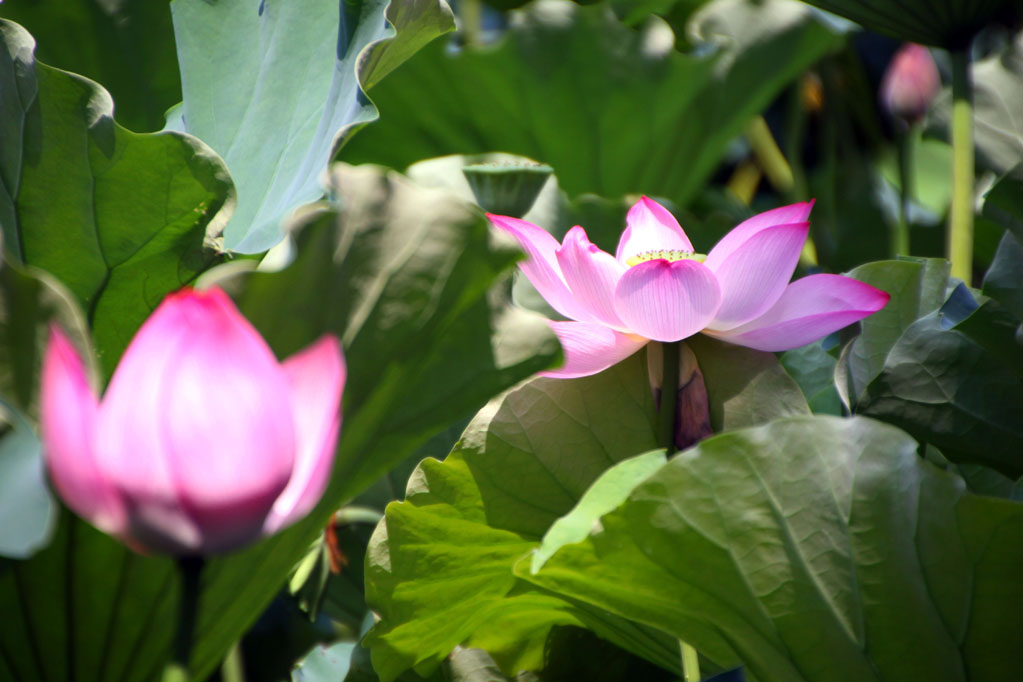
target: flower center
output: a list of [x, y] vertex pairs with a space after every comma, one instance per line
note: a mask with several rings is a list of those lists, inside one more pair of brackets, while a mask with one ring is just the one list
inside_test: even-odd
[[703, 254], [682, 250], [655, 250], [651, 251], [643, 252], [631, 257], [626, 260], [627, 265], [634, 266], [644, 262], [661, 259], [669, 261], [690, 260], [694, 260], [698, 262], [704, 262], [707, 256]]

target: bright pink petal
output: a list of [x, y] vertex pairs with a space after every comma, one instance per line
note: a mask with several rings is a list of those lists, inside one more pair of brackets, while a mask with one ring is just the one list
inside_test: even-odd
[[629, 334], [624, 334], [597, 323], [573, 322], [548, 322], [561, 343], [565, 354], [565, 363], [561, 368], [541, 373], [542, 376], [562, 378], [574, 378], [592, 375], [600, 372], [627, 358], [648, 343], [648, 339]]
[[230, 551], [259, 537], [268, 513], [291, 477], [295, 464], [296, 440], [288, 380], [268, 345], [223, 292], [215, 290], [189, 298], [185, 310], [189, 328], [164, 379], [162, 433], [171, 470], [182, 504], [201, 528], [204, 553]]
[[566, 317], [585, 320], [589, 319], [581, 306], [577, 303], [564, 280], [556, 254], [560, 246], [555, 238], [545, 230], [527, 221], [504, 216], [486, 214], [492, 223], [498, 228], [514, 237], [527, 255], [527, 259], [519, 263], [519, 267], [540, 294], [553, 308]]
[[767, 351], [783, 351], [803, 346], [857, 321], [883, 308], [890, 298], [887, 293], [851, 278], [837, 275], [819, 274], [806, 277], [790, 284], [773, 307], [760, 317], [746, 324], [726, 332], [710, 332], [715, 336], [731, 343]]
[[610, 255], [591, 243], [582, 227], [577, 226], [569, 230], [556, 254], [561, 270], [571, 292], [578, 304], [583, 307], [592, 319], [614, 327], [622, 327], [621, 323], [614, 308], [614, 291], [619, 279], [627, 268]]
[[676, 219], [669, 211], [656, 202], [644, 196], [630, 210], [627, 215], [627, 226], [621, 236], [616, 253], [617, 260], [624, 264], [631, 258], [639, 254], [652, 251], [666, 250], [693, 251], [693, 246]]
[[756, 234], [765, 229], [780, 225], [788, 225], [806, 222], [816, 200], [811, 200], [774, 209], [751, 217], [734, 228], [721, 239], [708, 254], [705, 263], [713, 270], [740, 246]]
[[128, 519], [128, 534], [135, 543], [151, 551], [178, 554], [198, 552], [201, 543], [200, 530], [193, 519], [181, 508], [176, 486], [170, 473], [161, 432], [160, 417], [165, 406], [161, 396], [162, 384], [176, 348], [187, 331], [186, 322], [179, 306], [173, 303], [178, 294], [167, 298], [144, 323], [124, 353], [112, 378], [100, 408], [95, 441], [95, 451], [98, 463], [125, 502]]
[[715, 329], [728, 329], [744, 323], [762, 314], [778, 300], [793, 274], [809, 229], [809, 223], [805, 222], [791, 225], [781, 225], [764, 229], [755, 234], [723, 258], [705, 264], [715, 273], [722, 291], [722, 303], [710, 328]]
[[336, 337], [328, 334], [309, 347], [284, 361], [283, 369], [290, 388], [292, 413], [295, 425], [296, 453], [294, 471], [286, 487], [276, 501], [264, 527], [264, 534], [271, 534], [305, 516], [318, 502], [328, 483], [334, 460], [335, 447], [341, 421], [340, 402], [346, 376], [346, 367], [340, 344]]
[[224, 552], [259, 537], [265, 517], [290, 477], [293, 465], [294, 437], [287, 383], [283, 372], [263, 340], [219, 289], [203, 293], [186, 291], [168, 297], [140, 329], [118, 366], [102, 405], [97, 447], [104, 468], [128, 503], [132, 536], [145, 547], [166, 553]]
[[653, 340], [668, 342], [680, 340], [699, 332], [712, 320], [721, 303], [721, 291], [714, 274], [702, 264], [694, 260], [670, 261], [659, 259], [641, 263], [631, 268], [622, 276], [615, 294], [616, 309], [620, 318], [632, 332]]
[[40, 405], [40, 426], [44, 456], [52, 484], [68, 507], [103, 531], [115, 535], [123, 535], [125, 531], [125, 511], [113, 487], [98, 467], [93, 450], [93, 437], [97, 418], [98, 402], [87, 381], [82, 362], [72, 344], [58, 327], [52, 325], [42, 368]]

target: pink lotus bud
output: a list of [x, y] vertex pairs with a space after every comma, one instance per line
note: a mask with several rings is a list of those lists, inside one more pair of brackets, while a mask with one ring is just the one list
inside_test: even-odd
[[934, 61], [928, 49], [920, 45], [907, 43], [896, 52], [883, 78], [880, 90], [881, 105], [891, 115], [910, 122], [919, 120], [925, 113], [941, 87], [940, 77]]
[[188, 289], [169, 295], [142, 326], [123, 355], [101, 402], [88, 385], [80, 357], [64, 333], [53, 326], [42, 366], [41, 427], [44, 454], [53, 485], [70, 508], [96, 526], [138, 549], [180, 555], [212, 554], [233, 550], [293, 523], [310, 511], [322, 494], [329, 479], [340, 422], [340, 399], [347, 372], [338, 339], [328, 335], [280, 364], [263, 339], [221, 290], [195, 291]]

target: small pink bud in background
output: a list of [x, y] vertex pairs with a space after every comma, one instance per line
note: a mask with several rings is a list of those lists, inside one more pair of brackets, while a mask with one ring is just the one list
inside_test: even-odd
[[231, 551], [298, 521], [316, 505], [328, 482], [340, 423], [340, 399], [347, 372], [338, 339], [329, 335], [279, 364], [267, 344], [220, 289], [201, 292], [187, 289], [168, 296], [141, 327], [124, 354], [101, 401], [88, 385], [80, 356], [63, 333], [53, 326], [42, 369], [41, 426], [44, 455], [53, 485], [70, 508], [102, 530], [139, 549], [177, 555], [200, 555]]
[[921, 119], [940, 90], [941, 84], [940, 77], [935, 63], [928, 49], [920, 45], [907, 43], [898, 50], [889, 64], [880, 87], [880, 99], [882, 107], [891, 115], [911, 123]]

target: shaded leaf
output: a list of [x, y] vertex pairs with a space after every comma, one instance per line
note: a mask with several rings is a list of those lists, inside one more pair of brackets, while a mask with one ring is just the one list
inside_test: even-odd
[[962, 47], [1000, 8], [1011, 5], [1011, 0], [903, 0], [895, 4], [887, 0], [804, 0], [807, 2], [856, 22], [871, 30], [906, 41], [947, 48]]
[[707, 390], [712, 428], [717, 432], [756, 425], [779, 417], [810, 413], [807, 403], [798, 385], [783, 368], [774, 354], [727, 343], [701, 334], [685, 340], [697, 357]]
[[83, 75], [102, 84], [112, 95], [117, 107], [117, 121], [133, 131], [154, 131], [163, 127], [165, 110], [181, 100], [181, 88], [168, 3], [139, 0], [34, 0], [24, 2], [8, 2], [0, 6], [0, 16], [21, 24], [39, 41], [38, 57], [47, 64]]
[[857, 405], [857, 411], [885, 420], [906, 429], [921, 441], [933, 443], [951, 460], [983, 463], [1015, 479], [1023, 474], [1023, 348], [1015, 339], [1016, 320], [1008, 323], [989, 302], [955, 327], [945, 329], [940, 312], [932, 313], [913, 323], [899, 338], [885, 358], [883, 370], [869, 384]]
[[378, 116], [364, 92], [433, 38], [453, 28], [452, 14], [443, 0], [360, 0], [340, 3], [336, 0], [310, 0], [306, 2], [227, 0], [177, 0], [171, 4], [182, 76], [183, 102], [168, 122], [170, 127], [184, 129], [204, 140], [223, 157], [237, 185], [239, 206], [224, 232], [226, 248], [244, 253], [262, 253], [283, 239], [282, 222], [296, 207], [322, 197], [320, 178], [334, 154], [355, 131]]
[[809, 345], [781, 353], [780, 360], [783, 367], [798, 383], [812, 412], [816, 414], [831, 414], [837, 416], [842, 414], [841, 402], [834, 383], [834, 370], [837, 359], [821, 348], [823, 343], [819, 341]]
[[949, 263], [942, 259], [918, 259], [912, 260], [882, 261], [864, 264], [850, 271], [847, 275], [887, 292], [892, 297], [883, 309], [860, 321], [861, 332], [844, 350], [836, 368], [836, 381], [839, 392], [848, 408], [855, 406], [865, 388], [882, 370], [889, 352], [906, 329], [919, 318], [937, 310], [945, 301], [947, 295]]

